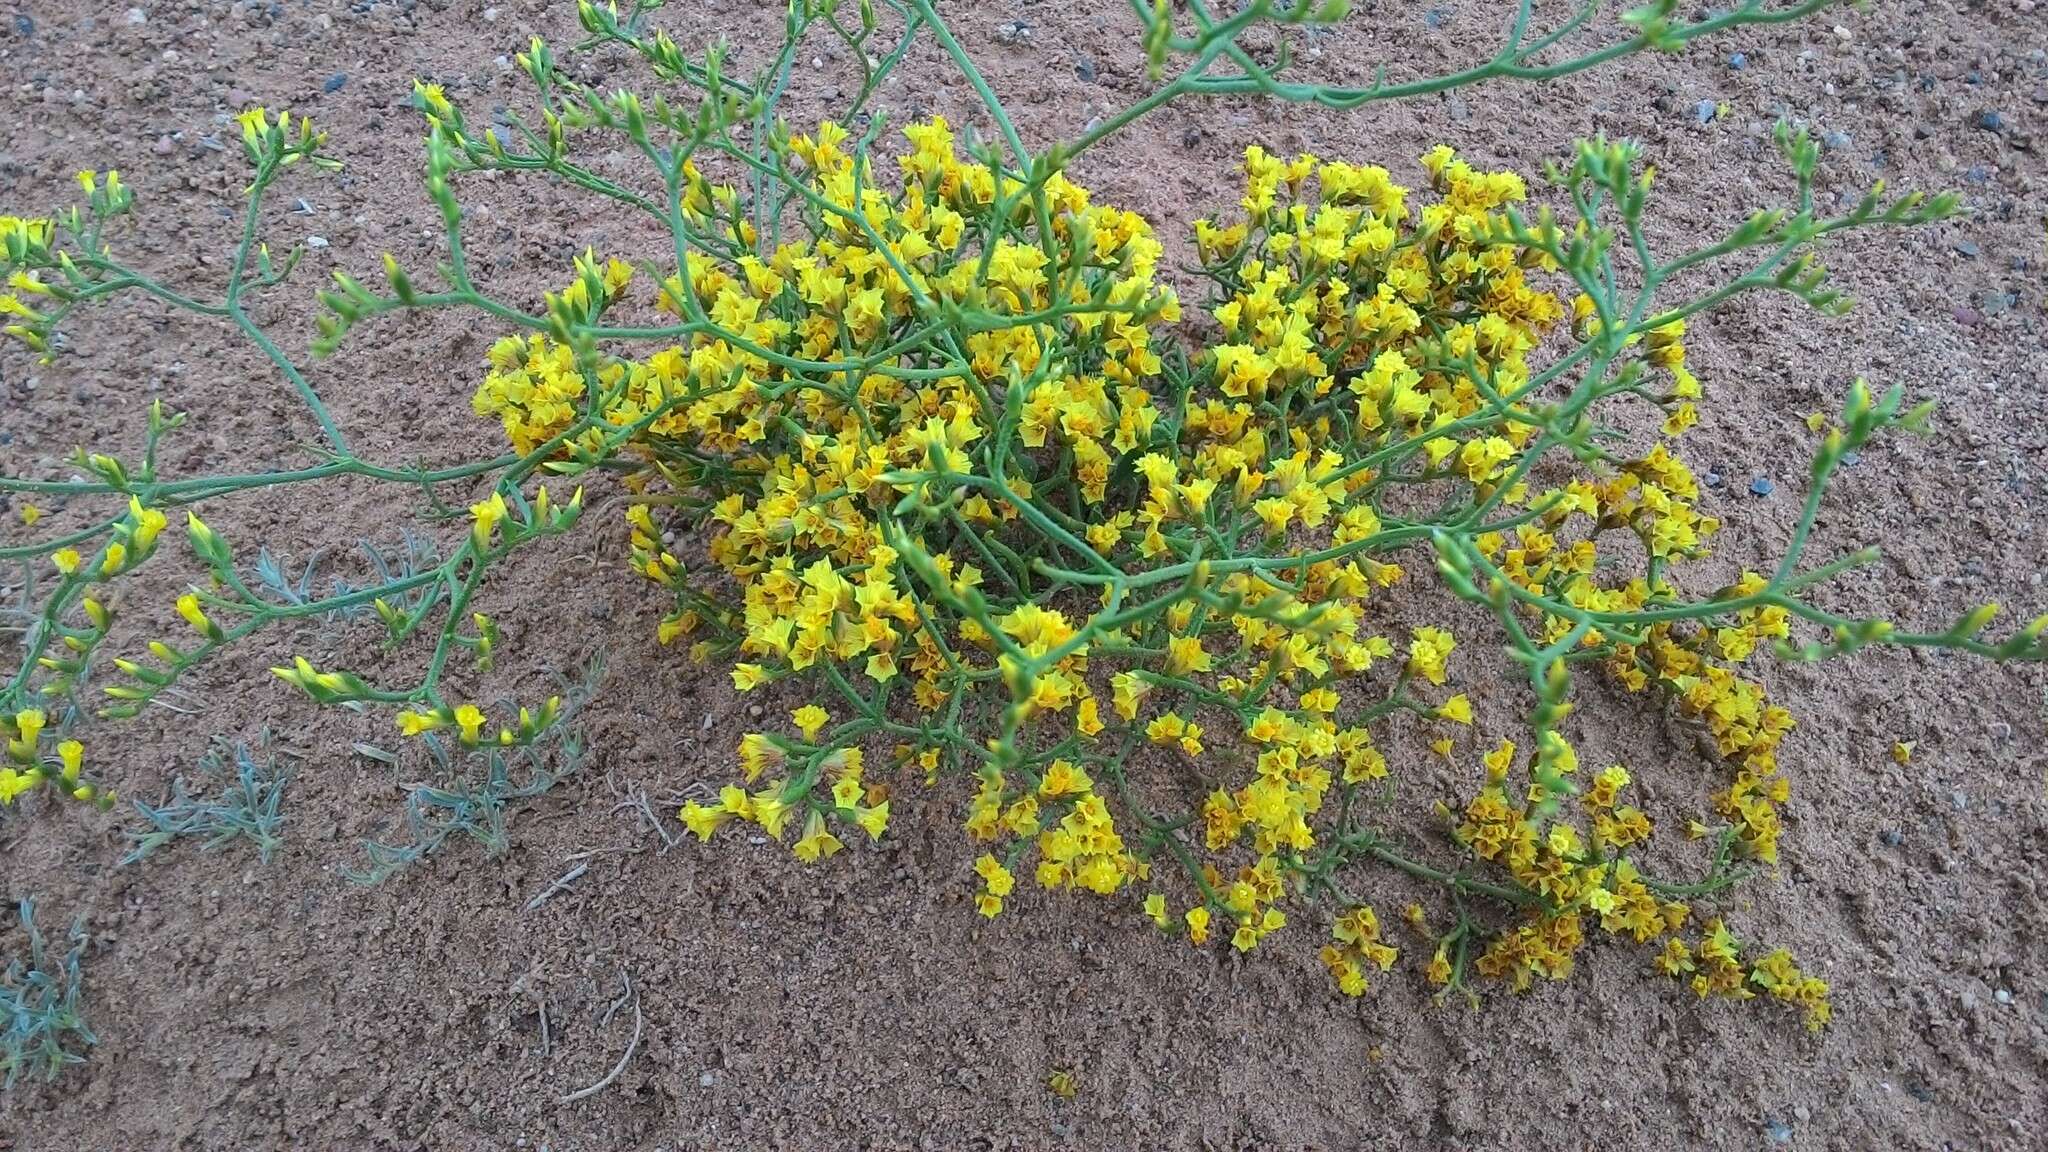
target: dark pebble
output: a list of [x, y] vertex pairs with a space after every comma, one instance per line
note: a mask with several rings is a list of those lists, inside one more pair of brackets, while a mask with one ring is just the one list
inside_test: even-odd
[[1771, 1143], [1779, 1145], [1787, 1145], [1791, 1143], [1794, 1134], [1792, 1128], [1782, 1121], [1769, 1117], [1765, 1117], [1763, 1125], [1766, 1136]]
[[1740, 71], [1746, 68], [1747, 59], [1745, 54], [1741, 52], [1734, 52], [1727, 58], [1727, 66], [1733, 70]]
[[26, 14], [16, 14], [14, 18], [14, 30], [20, 37], [27, 38], [33, 36], [35, 29], [35, 25], [32, 19]]
[[1980, 253], [1980, 248], [1976, 243], [1966, 240], [1959, 240], [1952, 247], [1957, 254], [1968, 258], [1976, 258]]
[[1774, 490], [1774, 483], [1766, 477], [1758, 476], [1752, 480], [1749, 486], [1750, 493], [1755, 496], [1762, 497], [1771, 495]]
[[1717, 109], [1714, 101], [1703, 99], [1698, 102], [1694, 109], [1694, 118], [1698, 123], [1703, 125], [1710, 124], [1716, 117]]
[[1185, 148], [1194, 148], [1200, 143], [1204, 136], [1202, 129], [1198, 127], [1190, 127], [1181, 134], [1180, 143]]
[[1095, 63], [1092, 58], [1085, 54], [1077, 58], [1075, 65], [1075, 72], [1078, 78], [1086, 82], [1094, 82], [1097, 77], [1097, 71]]
[[1974, 126], [1982, 130], [1993, 132], [2002, 132], [2006, 126], [2005, 118], [1996, 110], [1985, 110], [1978, 113], [1974, 120]]
[[1917, 1079], [1907, 1079], [1904, 1085], [1906, 1092], [1916, 1100], [1923, 1103], [1933, 1102], [1934, 1093], [1927, 1085]]
[[10, 431], [4, 430], [0, 430], [0, 447], [11, 445], [14, 439], [14, 434]]
[[322, 84], [323, 93], [332, 93], [338, 91], [346, 85], [348, 78], [347, 73], [335, 73]]
[[1880, 839], [1885, 846], [1894, 847], [1900, 846], [1903, 842], [1903, 833], [1896, 829], [1885, 829], [1880, 834]]
[[1849, 148], [1852, 143], [1852, 136], [1846, 131], [1835, 130], [1824, 134], [1822, 140], [1824, 146], [1831, 150], [1839, 151]]

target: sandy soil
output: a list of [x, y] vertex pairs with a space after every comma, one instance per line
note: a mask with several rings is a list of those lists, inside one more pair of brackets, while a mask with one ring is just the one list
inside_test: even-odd
[[[374, 666], [368, 629], [317, 628], [272, 637], [197, 677], [202, 715], [156, 717], [100, 736], [116, 786], [150, 798], [217, 733], [248, 740], [266, 725], [302, 756], [287, 798], [289, 840], [275, 863], [178, 847], [124, 869], [119, 821], [63, 808], [0, 823], [5, 895], [35, 894], [50, 922], [89, 917], [88, 1010], [102, 1042], [83, 1069], [0, 1096], [0, 1149], [404, 1149], [987, 1148], [2040, 1148], [2048, 1139], [2048, 674], [1895, 652], [1770, 678], [1802, 723], [1782, 754], [1796, 785], [1781, 871], [1746, 888], [1729, 913], [1746, 936], [1783, 944], [1835, 984], [1837, 1024], [1815, 1038], [1777, 1011], [1705, 1003], [1645, 975], [1639, 952], [1595, 947], [1572, 982], [1467, 1008], [1434, 1004], [1414, 971], [1398, 969], [1358, 1003], [1334, 995], [1306, 937], [1244, 959], [1151, 936], [1134, 906], [1028, 897], [993, 925], [975, 918], [956, 792], [906, 793], [890, 839], [813, 870], [741, 838], [671, 850], [629, 804], [725, 781], [752, 702], [653, 643], [658, 607], [622, 569], [623, 531], [608, 511], [563, 545], [506, 573], [490, 600], [513, 654], [489, 688], [526, 695], [601, 650], [610, 667], [581, 775], [518, 817], [504, 858], [461, 845], [374, 889], [342, 879], [362, 837], [394, 834], [406, 774], [350, 753], [351, 741], [391, 742], [387, 719], [320, 711], [289, 698], [261, 669], [296, 651], [323, 665]], [[1480, 161], [1529, 169], [1593, 131], [1640, 138], [1659, 170], [1658, 236], [1672, 243], [1783, 196], [1789, 183], [1765, 136], [1781, 113], [1824, 135], [1822, 199], [1850, 201], [1872, 180], [1960, 193], [1971, 214], [1950, 225], [1854, 239], [1829, 257], [1860, 309], [1829, 323], [1774, 300], [1746, 299], [1698, 326], [1693, 358], [1715, 401], [1688, 443], [1693, 464], [1716, 473], [1730, 562], [1762, 564], [1786, 539], [1812, 437], [1802, 421], [1860, 374], [1943, 402], [1939, 433], [1865, 452], [1823, 522], [1823, 548], [1883, 541], [1889, 559], [1837, 594], [1927, 626], [1994, 598], [2023, 618], [2048, 610], [2048, 396], [2042, 383], [2048, 174], [2048, 10], [2029, 0], [1890, 2], [1773, 32], [1723, 38], [1677, 59], [1633, 60], [1537, 91], [1507, 86], [1343, 116], [1232, 102], [1180, 105], [1145, 122], [1076, 177], [1172, 230], [1217, 203], [1236, 155], [1250, 142], [1399, 167], [1440, 139]], [[180, 282], [217, 283], [233, 239], [222, 211], [244, 179], [228, 116], [252, 99], [302, 110], [333, 131], [344, 174], [296, 180], [268, 222], [274, 246], [320, 237], [297, 284], [261, 305], [287, 346], [304, 348], [300, 295], [335, 267], [372, 274], [382, 248], [425, 267], [439, 238], [419, 185], [419, 129], [400, 101], [418, 75], [478, 109], [524, 96], [505, 59], [535, 32], [573, 40], [573, 8], [526, 2], [100, 4], [39, 0], [0, 11], [0, 205], [17, 212], [65, 202], [77, 168], [118, 166], [142, 196], [136, 258]], [[78, 324], [79, 353], [40, 369], [18, 350], [0, 351], [0, 471], [61, 478], [73, 443], [136, 445], [149, 399], [193, 413], [165, 467], [192, 472], [304, 462], [314, 430], [284, 386], [226, 331], [137, 304]], [[314, 377], [362, 455], [460, 461], [493, 438], [467, 405], [489, 335], [440, 316], [377, 324]], [[1142, 60], [1122, 4], [947, 3], [944, 10], [1032, 140], [1051, 141], [1144, 91]], [[586, 243], [630, 247], [636, 236], [551, 188], [478, 186], [480, 263], [503, 290], [538, 293]], [[1373, 2], [1312, 46], [1319, 74], [1358, 81], [1382, 58], [1438, 69], [1483, 51], [1497, 5], [1449, 0], [1437, 6]], [[216, 526], [302, 564], [316, 548], [395, 543], [417, 500], [379, 485], [334, 483], [313, 495], [220, 508]], [[1615, 700], [1597, 751], [1643, 767], [1668, 805], [1691, 795], [1690, 737]], [[730, 33], [743, 71], [765, 62], [779, 9], [699, 0], [664, 18], [685, 47]], [[925, 48], [880, 100], [890, 114], [975, 119], [971, 92]], [[845, 62], [821, 51], [791, 110], [796, 120], [845, 81]], [[573, 1105], [555, 1101], [610, 1071], [636, 1033], [637, 1050], [614, 1085]], [[1449, 795], [1452, 775], [1416, 760], [1411, 796]], [[1077, 1074], [1073, 1101], [1046, 1091], [1054, 1069]], [[536, 907], [529, 902], [579, 863], [588, 870]], [[67, 507], [45, 525], [78, 526], [88, 509]], [[1887, 755], [1898, 739], [1918, 745], [1909, 767]], [[1515, 706], [1477, 691], [1483, 719]]]

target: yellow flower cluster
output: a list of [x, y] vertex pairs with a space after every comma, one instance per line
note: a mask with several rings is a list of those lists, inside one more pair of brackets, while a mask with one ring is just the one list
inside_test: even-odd
[[0, 757], [0, 805], [13, 805], [20, 796], [46, 784], [76, 800], [111, 806], [115, 794], [81, 778], [84, 759], [84, 745], [73, 739], [56, 740], [46, 751], [48, 718], [41, 709], [27, 708], [10, 716], [0, 715], [0, 746], [4, 746], [4, 757]]
[[[1198, 860], [1181, 856], [1201, 894], [1176, 922], [1159, 892], [1144, 898], [1147, 917], [1203, 945], [1221, 924], [1240, 951], [1287, 925], [1282, 899], [1362, 849], [1325, 803], [1390, 775], [1368, 725], [1395, 710], [1470, 725], [1471, 701], [1418, 696], [1449, 683], [1452, 632], [1425, 624], [1397, 642], [1368, 628], [1372, 601], [1406, 575], [1392, 554], [1415, 535], [1393, 521], [1390, 483], [1446, 485], [1509, 523], [1470, 538], [1497, 579], [1589, 612], [1638, 614], [1670, 598], [1668, 566], [1703, 554], [1719, 523], [1698, 510], [1699, 485], [1666, 445], [1534, 486], [1529, 453], [1551, 414], [1537, 405], [1529, 358], [1568, 310], [1530, 279], [1551, 257], [1504, 239], [1502, 214], [1528, 195], [1519, 176], [1478, 171], [1440, 147], [1421, 158], [1431, 189], [1418, 197], [1381, 169], [1247, 150], [1242, 220], [1194, 226], [1203, 272], [1220, 286], [1213, 341], [1186, 359], [1160, 335], [1180, 305], [1154, 278], [1160, 247], [1145, 222], [1053, 174], [1037, 190], [959, 153], [948, 124], [912, 124], [894, 184], [880, 185], [835, 124], [775, 145], [807, 230], [763, 247], [738, 193], [685, 167], [681, 212], [707, 239], [650, 299], [676, 326], [678, 343], [634, 359], [540, 334], [501, 340], [474, 402], [519, 449], [582, 458], [629, 452], [631, 566], [675, 599], [659, 638], [695, 637], [693, 655], [729, 654], [743, 692], [798, 674], [822, 677], [858, 714], [834, 728], [815, 704], [794, 716], [801, 739], [754, 732], [739, 748], [747, 783], [680, 812], [700, 838], [735, 820], [756, 824], [809, 862], [841, 850], [835, 826], [883, 832], [888, 788], [863, 779], [864, 744], [890, 737], [897, 766], [973, 773], [965, 830], [993, 848], [976, 861], [978, 911], [999, 916], [1027, 864], [1040, 887], [1114, 894], [1141, 880], [1177, 831], [1140, 812], [1131, 840], [1118, 825], [1126, 756], [1144, 743], [1203, 772]], [[1663, 897], [1627, 856], [1653, 832], [1615, 765], [1580, 790], [1571, 745], [1543, 730], [1523, 793], [1510, 797], [1511, 742], [1485, 756], [1488, 780], [1453, 829], [1480, 864], [1503, 872], [1525, 916], [1477, 953], [1476, 971], [1519, 987], [1569, 974], [1588, 919], [1611, 935], [1674, 947], [1690, 908]], [[1731, 669], [1762, 642], [1787, 635], [1785, 614], [1764, 609], [1708, 630], [1659, 623], [1642, 638], [1579, 634], [1631, 688], [1659, 687], [1705, 723], [1742, 775], [1719, 800], [1745, 853], [1772, 860], [1783, 789], [1771, 753], [1790, 721]], [[1697, 419], [1680, 322], [1635, 339], [1625, 382], [1665, 406], [1667, 438]], [[548, 311], [586, 325], [636, 306], [633, 268], [586, 253]], [[1395, 958], [1370, 908], [1350, 902], [1322, 956], [1342, 991], [1355, 995]], [[1652, 560], [1647, 575], [1614, 582], [1603, 536], [1619, 531]], [[1347, 706], [1340, 690], [1391, 664], [1391, 693]], [[1454, 983], [1466, 950], [1441, 941], [1426, 970], [1434, 983]], [[709, 530], [701, 569], [670, 541], [690, 517]], [[1244, 776], [1209, 751], [1219, 729], [1253, 752]], [[1531, 635], [1556, 644], [1574, 622], [1539, 614]], [[1600, 321], [1584, 298], [1568, 314], [1582, 340]], [[1558, 815], [1577, 791], [1583, 824]]]
[[[1629, 782], [1628, 772], [1618, 764], [1602, 771], [1580, 797], [1591, 828], [1590, 836], [1568, 821], [1546, 819], [1548, 789], [1533, 782], [1523, 803], [1510, 803], [1506, 786], [1516, 750], [1507, 740], [1484, 758], [1488, 782], [1467, 805], [1454, 833], [1479, 859], [1502, 865], [1519, 886], [1539, 899], [1539, 911], [1493, 943], [1477, 960], [1480, 974], [1508, 979], [1517, 989], [1526, 988], [1535, 976], [1558, 980], [1571, 974], [1574, 954], [1583, 942], [1581, 917], [1592, 914], [1603, 930], [1644, 944], [1681, 927], [1690, 913], [1686, 904], [1658, 901], [1627, 857], [1614, 854], [1649, 839], [1651, 824], [1641, 810], [1619, 803], [1620, 792]], [[1552, 758], [1565, 775], [1575, 770], [1575, 759], [1566, 747]]]
[[[741, 743], [740, 758], [748, 784], [760, 783], [763, 774], [777, 774], [752, 794], [736, 785], [721, 788], [718, 804], [708, 805], [692, 799], [679, 811], [683, 823], [702, 840], [709, 840], [718, 829], [735, 819], [756, 824], [776, 840], [782, 840], [793, 822], [800, 828], [792, 852], [807, 864], [839, 852], [845, 845], [831, 830], [832, 823], [855, 827], [877, 841], [885, 831], [890, 817], [889, 786], [865, 780], [865, 760], [859, 747], [822, 748], [816, 743], [831, 719], [825, 709], [813, 704], [797, 708], [790, 717], [802, 736], [796, 740], [764, 733], [748, 734]], [[791, 766], [795, 754], [804, 770], [787, 779], [780, 775]]]
[[1809, 1030], [1820, 1031], [1832, 1017], [1828, 983], [1802, 972], [1784, 949], [1773, 950], [1752, 965], [1742, 963], [1742, 946], [1720, 919], [1708, 921], [1698, 943], [1690, 948], [1674, 934], [1654, 963], [1659, 972], [1686, 982], [1700, 998], [1715, 996], [1741, 1000], [1755, 998], [1758, 988], [1773, 999], [1801, 1008]]
[[1381, 941], [1377, 915], [1370, 906], [1361, 905], [1348, 910], [1333, 923], [1332, 940], [1321, 948], [1320, 957], [1343, 994], [1354, 997], [1361, 996], [1368, 988], [1366, 968], [1375, 967], [1382, 971], [1389, 969], [1398, 957], [1397, 950]]

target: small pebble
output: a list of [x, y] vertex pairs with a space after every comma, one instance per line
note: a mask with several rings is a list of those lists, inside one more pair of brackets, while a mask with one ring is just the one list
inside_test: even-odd
[[482, 19], [486, 22], [495, 22], [499, 16], [499, 10], [494, 7], [489, 7], [483, 10]]
[[27, 38], [33, 36], [35, 29], [35, 25], [32, 19], [26, 14], [16, 14], [14, 18], [14, 30], [20, 37]]
[[1904, 837], [1902, 832], [1896, 829], [1885, 829], [1880, 834], [1880, 839], [1887, 847], [1899, 847], [1903, 842]]
[[1994, 991], [1994, 1000], [2001, 1005], [2009, 1005], [2012, 1001], [2012, 993], [2006, 989], [2001, 988]]
[[171, 136], [163, 135], [156, 140], [153, 146], [153, 151], [158, 155], [168, 155], [174, 151], [175, 144]]
[[1469, 120], [1470, 116], [1469, 107], [1464, 99], [1456, 93], [1452, 93], [1447, 100], [1448, 113], [1453, 121], [1462, 122]]
[[1077, 77], [1086, 82], [1094, 82], [1097, 77], [1097, 70], [1094, 60], [1089, 56], [1084, 54], [1077, 57], [1074, 67]]
[[324, 249], [329, 246], [329, 242], [325, 237], [318, 235], [309, 235], [305, 241], [307, 247], [313, 249]]
[[1841, 462], [1843, 466], [1853, 466], [1860, 462], [1860, 453], [1853, 451], [1844, 452], [1841, 458]]
[[125, 15], [127, 23], [131, 25], [141, 25], [147, 22], [147, 14], [142, 8], [132, 7], [127, 10]]
[[1764, 1132], [1771, 1143], [1779, 1145], [1788, 1145], [1793, 1139], [1793, 1129], [1782, 1121], [1767, 1116], [1764, 1121]]
[[1961, 240], [1952, 245], [1953, 251], [1966, 258], [1976, 258], [1980, 253], [1980, 247], [1975, 243], [1968, 240]]
[[1720, 488], [1723, 482], [1723, 478], [1717, 471], [1709, 470], [1705, 475], [1704, 480], [1708, 487], [1713, 488]]
[[1748, 489], [1753, 496], [1763, 497], [1771, 495], [1774, 490], [1774, 483], [1766, 477], [1758, 476], [1751, 481]]
[[1449, 21], [1449, 12], [1443, 8], [1432, 8], [1425, 12], [1424, 19], [1426, 26], [1432, 29], [1442, 28]]
[[1974, 126], [1984, 131], [1997, 132], [2003, 131], [2006, 126], [2006, 121], [2002, 114], [1995, 110], [1985, 110], [1979, 112], [1974, 119]]
[[332, 93], [338, 91], [345, 86], [348, 81], [348, 74], [339, 72], [330, 76], [323, 82], [322, 89], [323, 93]]
[[701, 1073], [698, 1079], [699, 1086], [708, 1088], [714, 1086], [716, 1082], [716, 1073], [710, 1070], [706, 1070]]
[[1975, 309], [1965, 306], [1959, 306], [1953, 310], [1952, 317], [1958, 325], [1966, 327], [1973, 327], [1982, 321], [1982, 316]]
[[1951, 800], [1952, 807], [1959, 811], [1965, 811], [1968, 807], [1968, 797], [1962, 790], [1952, 791]]
[[1851, 136], [1847, 131], [1835, 130], [1824, 134], [1821, 141], [1828, 149], [1837, 151], [1844, 150], [1850, 147], [1853, 141]]
[[1727, 65], [1731, 70], [1740, 71], [1745, 69], [1747, 62], [1746, 55], [1741, 52], [1734, 52], [1727, 58]]
[[1712, 123], [1716, 117], [1717, 107], [1713, 100], [1701, 99], [1694, 108], [1694, 118], [1699, 124], [1704, 125]]

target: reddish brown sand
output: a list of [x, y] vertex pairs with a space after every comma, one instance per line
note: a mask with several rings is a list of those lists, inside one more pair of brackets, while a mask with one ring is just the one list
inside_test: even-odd
[[[2048, 770], [2044, 671], [1900, 652], [1770, 673], [1771, 690], [1802, 719], [1782, 755], [1795, 784], [1782, 868], [1746, 887], [1725, 910], [1745, 938], [1785, 946], [1835, 985], [1836, 1024], [1816, 1037], [1775, 1006], [1696, 1002], [1627, 947], [1592, 945], [1572, 981], [1467, 1007], [1435, 1004], [1407, 961], [1356, 1002], [1337, 996], [1312, 956], [1319, 925], [1284, 934], [1250, 959], [1153, 936], [1131, 902], [1025, 896], [994, 924], [974, 916], [959, 789], [903, 792], [891, 837], [809, 869], [740, 835], [671, 850], [621, 801], [727, 782], [752, 701], [653, 642], [656, 599], [622, 568], [623, 530], [611, 505], [574, 537], [503, 572], [483, 606], [503, 621], [509, 657], [479, 693], [541, 694], [544, 669], [609, 656], [584, 774], [515, 818], [510, 852], [493, 861], [466, 843], [374, 889], [343, 880], [364, 836], [396, 835], [403, 774], [348, 752], [353, 740], [395, 745], [389, 719], [313, 709], [262, 672], [287, 655], [379, 671], [369, 627], [275, 634], [196, 676], [197, 713], [92, 730], [96, 760], [123, 793], [150, 798], [217, 733], [249, 739], [267, 724], [302, 755], [278, 860], [176, 847], [124, 869], [119, 820], [47, 805], [0, 822], [5, 895], [36, 895], [49, 925], [89, 917], [86, 1010], [101, 1039], [88, 1065], [0, 1096], [0, 1149], [1332, 1148], [2038, 1148], [2048, 1144]], [[1696, 325], [1694, 360], [1713, 400], [1685, 448], [1728, 527], [1716, 574], [1771, 562], [1794, 520], [1812, 437], [1802, 420], [1860, 374], [1943, 404], [1935, 436], [1873, 445], [1843, 476], [1817, 548], [1883, 543], [1888, 557], [1827, 600], [1934, 628], [1986, 598], [2028, 617], [2048, 610], [2048, 402], [2043, 383], [2048, 10], [2029, 0], [1893, 2], [1613, 66], [1540, 90], [1507, 85], [1341, 115], [1244, 102], [1188, 103], [1157, 114], [1075, 174], [1177, 238], [1191, 216], [1228, 205], [1234, 157], [1249, 143], [1388, 164], [1419, 181], [1413, 157], [1443, 139], [1481, 163], [1533, 168], [1591, 132], [1638, 138], [1659, 171], [1654, 238], [1673, 247], [1788, 193], [1766, 129], [1782, 113], [1825, 133], [1821, 206], [1847, 205], [1872, 180], [1960, 193], [1971, 214], [1949, 225], [1853, 238], [1827, 260], [1861, 307], [1837, 322], [1753, 296]], [[528, 95], [506, 59], [536, 31], [570, 43], [573, 12], [540, 3], [143, 3], [136, 22], [115, 5], [45, 0], [0, 9], [0, 207], [19, 213], [65, 203], [77, 168], [118, 166], [139, 193], [138, 227], [117, 243], [172, 281], [217, 292], [244, 173], [229, 116], [247, 101], [293, 106], [330, 130], [345, 172], [289, 180], [266, 223], [275, 248], [321, 236], [295, 283], [258, 305], [287, 348], [305, 348], [305, 296], [334, 268], [373, 276], [381, 249], [426, 268], [442, 242], [419, 184], [421, 128], [402, 102], [415, 75], [440, 81], [478, 117]], [[0, 471], [62, 479], [74, 443], [134, 449], [150, 399], [192, 413], [163, 463], [181, 474], [304, 463], [316, 432], [285, 387], [228, 331], [135, 304], [82, 319], [56, 366], [0, 351]], [[439, 315], [372, 325], [313, 376], [362, 455], [453, 462], [497, 446], [467, 405], [490, 333]], [[954, 1], [943, 7], [1033, 142], [1069, 135], [1147, 89], [1125, 6]], [[474, 259], [500, 291], [533, 301], [585, 244], [632, 257], [641, 235], [553, 188], [471, 183]], [[1315, 39], [1306, 67], [1357, 83], [1379, 59], [1437, 71], [1485, 50], [1500, 4], [1361, 3], [1344, 30]], [[229, 538], [302, 562], [316, 547], [395, 542], [419, 501], [387, 486], [339, 483], [209, 513]], [[1674, 831], [1713, 786], [1686, 730], [1593, 689], [1578, 722], [1588, 758], [1628, 762]], [[765, 62], [780, 8], [697, 0], [664, 18], [686, 48], [729, 33], [741, 72]], [[896, 121], [931, 110], [974, 123], [972, 92], [925, 46], [878, 102]], [[1473, 778], [1422, 755], [1409, 732], [1396, 773], [1417, 812]], [[846, 61], [820, 47], [791, 108], [799, 123], [846, 81]], [[169, 551], [124, 608], [156, 620], [186, 573]], [[635, 1034], [621, 973], [637, 994], [643, 1034], [618, 1081], [579, 1103], [555, 1101], [610, 1071]], [[1522, 698], [1475, 684], [1482, 723], [1510, 723]], [[591, 79], [647, 80], [614, 53], [577, 65]], [[588, 871], [535, 908], [528, 902], [580, 861]], [[88, 507], [54, 507], [45, 528], [82, 526]], [[1076, 1099], [1046, 1091], [1053, 1070], [1075, 1072]], [[1409, 890], [1362, 877], [1384, 910]]]

